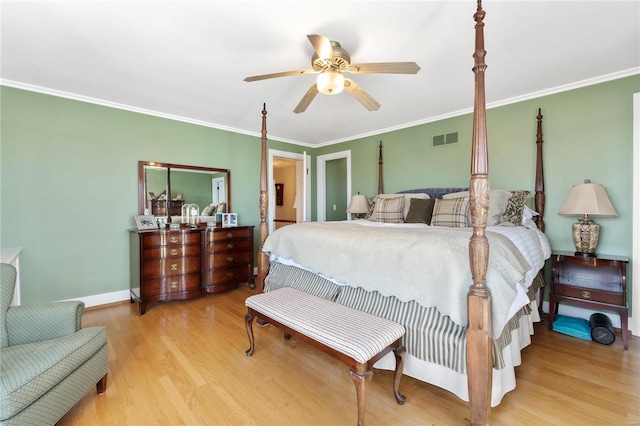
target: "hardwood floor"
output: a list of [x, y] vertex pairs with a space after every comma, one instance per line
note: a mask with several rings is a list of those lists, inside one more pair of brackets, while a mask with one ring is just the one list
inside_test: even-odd
[[[273, 327], [255, 327], [256, 351], [251, 359], [244, 354], [248, 344], [244, 323], [244, 299], [253, 293], [246, 284], [239, 289], [194, 300], [151, 305], [144, 316], [138, 317], [136, 305], [127, 302], [86, 311], [82, 326], [106, 325], [109, 337], [109, 375], [106, 395], [98, 396], [91, 390], [57, 425], [350, 425], [356, 422], [355, 388], [344, 364], [299, 341], [285, 341], [281, 332]], [[517, 368], [517, 388], [505, 396], [501, 404], [492, 410], [491, 421], [496, 425], [640, 425], [640, 338], [630, 337], [628, 351], [623, 351], [620, 335], [608, 346], [551, 332], [542, 324], [537, 324], [532, 345], [523, 350], [523, 365]], [[400, 388], [407, 400], [403, 406], [397, 405], [392, 394], [392, 372], [376, 370], [367, 394], [366, 421], [368, 425], [456, 425], [470, 423], [467, 404], [447, 391], [404, 376]]]

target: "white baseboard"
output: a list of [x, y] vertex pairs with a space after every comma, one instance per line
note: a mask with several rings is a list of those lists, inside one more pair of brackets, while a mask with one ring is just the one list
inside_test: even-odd
[[130, 289], [119, 291], [89, 296], [77, 298], [69, 299], [64, 301], [80, 301], [84, 303], [86, 307], [91, 307], [109, 304], [123, 301], [130, 300]]

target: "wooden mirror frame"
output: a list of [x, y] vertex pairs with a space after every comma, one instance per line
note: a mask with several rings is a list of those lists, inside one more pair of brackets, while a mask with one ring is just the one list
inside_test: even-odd
[[[231, 191], [230, 170], [228, 169], [186, 165], [145, 161], [138, 161], [138, 193], [139, 209], [138, 213], [141, 215], [145, 214], [146, 202], [146, 183], [145, 166], [150, 166], [168, 169], [167, 170], [167, 182], [166, 189], [170, 199], [171, 189], [171, 170], [174, 169], [182, 171], [207, 172], [212, 173], [225, 173], [227, 182], [226, 187], [226, 194], [227, 212], [231, 212]], [[199, 207], [204, 208], [204, 206]]]

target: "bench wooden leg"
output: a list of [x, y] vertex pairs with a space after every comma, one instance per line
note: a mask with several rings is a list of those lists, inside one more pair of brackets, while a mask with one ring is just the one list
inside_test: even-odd
[[404, 345], [394, 349], [394, 353], [396, 361], [396, 366], [394, 374], [393, 387], [393, 392], [397, 403], [401, 405], [404, 404], [406, 397], [399, 392], [399, 387], [400, 381], [402, 377], [403, 371], [403, 366], [405, 349]]
[[373, 370], [369, 369], [363, 372], [358, 372], [350, 368], [350, 375], [355, 385], [356, 389], [357, 403], [358, 419], [357, 426], [363, 426], [364, 424], [365, 407], [366, 391], [367, 384], [371, 381], [372, 375], [372, 371]]
[[251, 312], [247, 312], [245, 315], [245, 323], [248, 336], [250, 345], [249, 349], [246, 350], [246, 355], [250, 357], [253, 353], [254, 349], [254, 336], [252, 326], [254, 317], [255, 317]]

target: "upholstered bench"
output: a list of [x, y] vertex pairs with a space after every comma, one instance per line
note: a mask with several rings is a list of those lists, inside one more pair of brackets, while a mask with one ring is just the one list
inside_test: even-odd
[[373, 366], [378, 360], [391, 351], [395, 353], [396, 363], [393, 385], [393, 392], [398, 404], [404, 404], [405, 397], [399, 393], [399, 385], [402, 374], [404, 348], [399, 341], [406, 332], [402, 325], [355, 309], [290, 288], [281, 288], [276, 290], [251, 296], [246, 299], [245, 304], [248, 309], [245, 320], [250, 346], [246, 352], [247, 356], [252, 356], [254, 349], [253, 321], [255, 317], [284, 331], [286, 340], [294, 336], [347, 364], [356, 388], [358, 419], [358, 425], [364, 425], [365, 399], [366, 386], [371, 379]]

